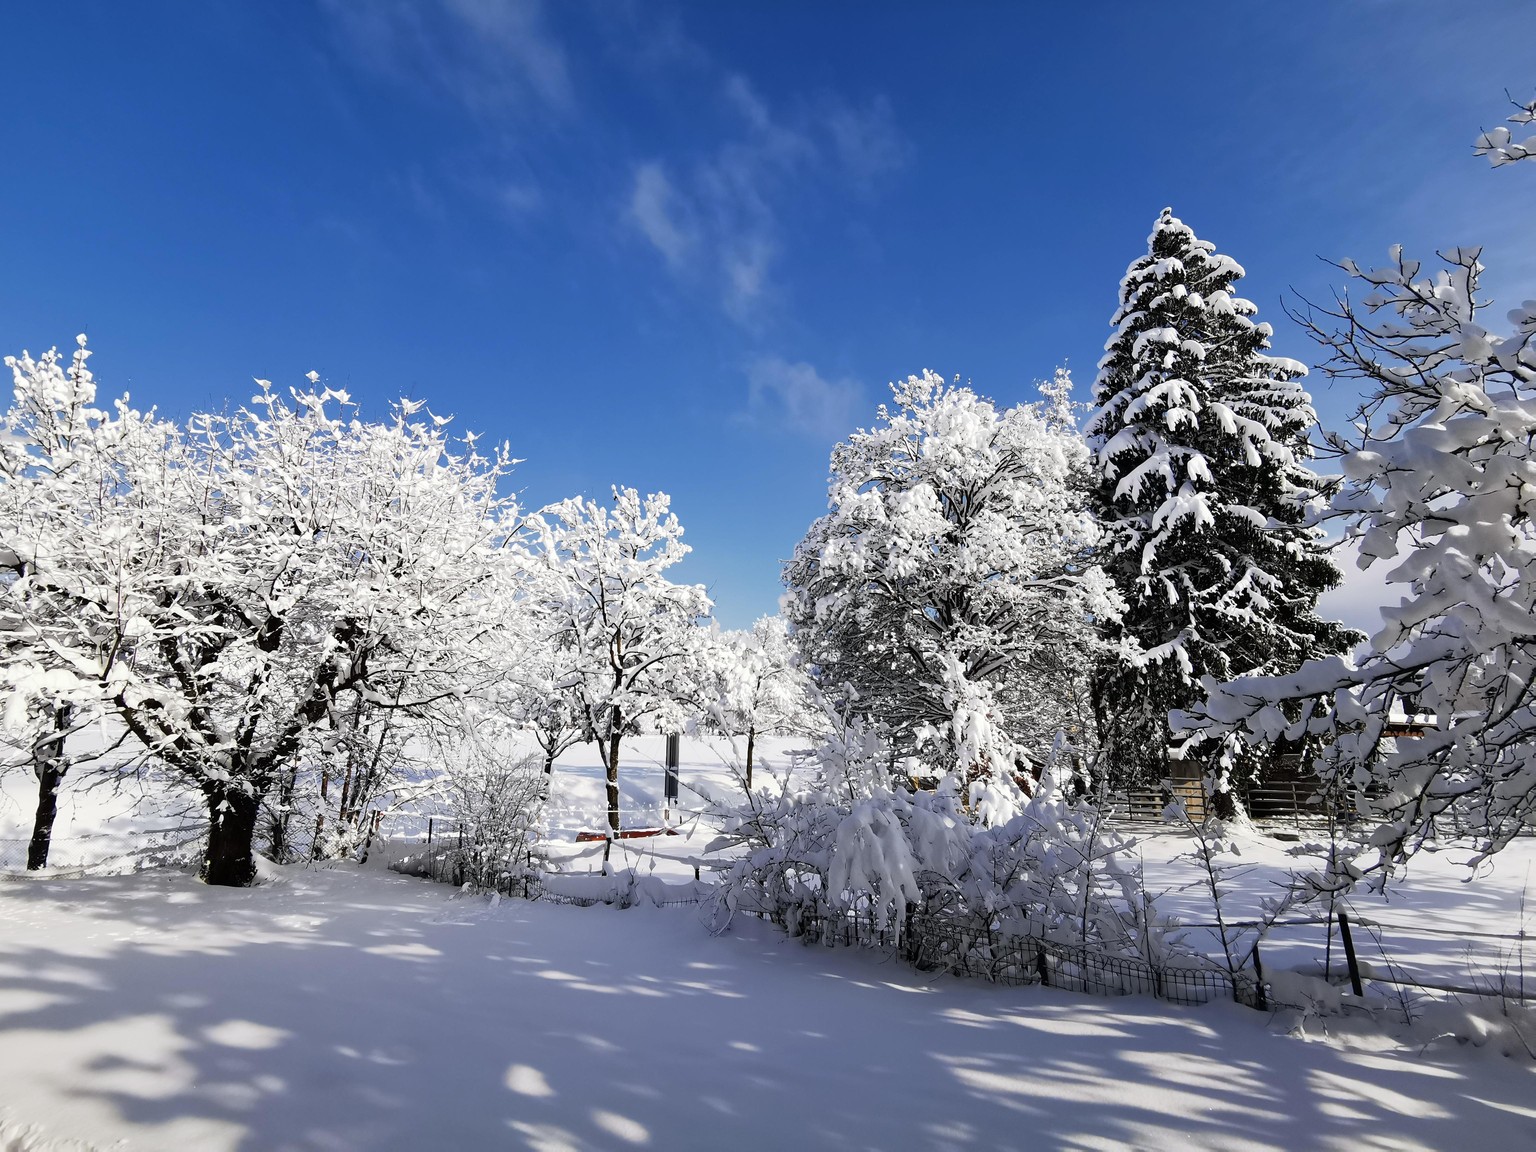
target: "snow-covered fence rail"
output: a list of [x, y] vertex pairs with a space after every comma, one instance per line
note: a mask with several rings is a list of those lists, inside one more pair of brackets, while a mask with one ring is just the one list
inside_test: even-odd
[[[1239, 801], [1252, 820], [1260, 824], [1288, 823], [1298, 828], [1325, 825], [1331, 818], [1347, 824], [1357, 818], [1353, 808], [1322, 798], [1316, 780], [1284, 780], [1243, 788], [1238, 791]], [[1168, 820], [1163, 813], [1176, 798], [1189, 819], [1199, 822], [1207, 815], [1202, 787], [1199, 781], [1180, 781], [1177, 789], [1146, 787], [1115, 791], [1104, 797], [1104, 808], [1115, 822], [1125, 824], [1182, 824], [1182, 820]]]

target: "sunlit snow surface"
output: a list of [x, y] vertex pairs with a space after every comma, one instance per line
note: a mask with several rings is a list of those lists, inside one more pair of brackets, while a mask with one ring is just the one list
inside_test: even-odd
[[[0, 883], [0, 1149], [137, 1148], [237, 1149], [638, 1148], [828, 1149], [1175, 1148], [1221, 1149], [1531, 1147], [1536, 1144], [1536, 1067], [1524, 1054], [1506, 1058], [1507, 1033], [1482, 1044], [1475, 1021], [1436, 1042], [1423, 1029], [1395, 1038], [1391, 1020], [1263, 1014], [1223, 1004], [1184, 1010], [1149, 999], [1101, 999], [925, 975], [870, 953], [805, 947], [743, 917], [712, 937], [694, 909], [573, 908], [469, 896], [374, 867], [283, 868], [254, 890], [208, 889], [182, 873]], [[1447, 859], [1424, 860], [1389, 903], [1359, 901], [1359, 912], [1422, 932], [1393, 946], [1406, 967], [1464, 981], [1497, 962], [1497, 944], [1422, 931], [1514, 931], [1534, 843], [1525, 840], [1489, 875], [1467, 886]], [[576, 755], [558, 770], [556, 836], [600, 818], [597, 774]], [[1241, 901], [1252, 902], [1285, 865], [1290, 844], [1247, 836]], [[1143, 845], [1152, 887], [1178, 887], [1195, 878], [1172, 859], [1188, 841], [1159, 835]], [[1265, 952], [1271, 967], [1316, 963], [1321, 933], [1298, 929]], [[626, 795], [640, 824], [661, 784], [642, 741]], [[703, 844], [699, 835], [660, 843], [655, 873], [681, 879]], [[724, 786], [728, 774], [687, 752], [696, 780]], [[1194, 889], [1168, 897], [1192, 920], [1209, 916]]]

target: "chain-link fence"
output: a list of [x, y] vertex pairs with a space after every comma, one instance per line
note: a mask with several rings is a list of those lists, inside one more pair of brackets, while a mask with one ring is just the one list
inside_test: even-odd
[[939, 971], [1010, 985], [1041, 985], [1101, 996], [1150, 995], [1175, 1003], [1190, 1005], [1228, 999], [1256, 1008], [1267, 1007], [1264, 987], [1245, 970], [1234, 976], [1224, 968], [1195, 954], [1180, 956], [1177, 962], [1153, 963], [1142, 958], [1109, 954], [1090, 947], [1049, 940], [1033, 933], [941, 916], [911, 915], [899, 926], [881, 923], [872, 915], [851, 912], [831, 915], [801, 914], [791, 930], [807, 943], [871, 947], [892, 951], [922, 971]]
[[[206, 826], [178, 825], [125, 832], [76, 833], [54, 836], [50, 841], [47, 874], [110, 875], [129, 873], [153, 867], [176, 866], [194, 863], [201, 858], [206, 840]], [[30, 838], [0, 838], [0, 880], [19, 879], [30, 874], [26, 870]]]

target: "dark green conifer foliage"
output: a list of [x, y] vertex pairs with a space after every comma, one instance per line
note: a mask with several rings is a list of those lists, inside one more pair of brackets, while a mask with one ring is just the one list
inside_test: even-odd
[[[1306, 658], [1340, 652], [1357, 640], [1357, 633], [1316, 615], [1316, 598], [1341, 578], [1306, 517], [1319, 478], [1305, 465], [1316, 414], [1299, 380], [1307, 370], [1299, 362], [1269, 355], [1271, 329], [1253, 320], [1256, 308], [1233, 291], [1244, 270], [1164, 209], [1154, 227], [1146, 254], [1129, 267], [1093, 393], [1096, 409], [1088, 429], [1094, 456], [1096, 512], [1107, 530], [1105, 565], [1128, 607], [1111, 638], [1128, 642], [1129, 653], [1100, 663], [1093, 694], [1109, 771], [1119, 783], [1154, 784], [1169, 774], [1169, 710], [1185, 709], [1202, 697], [1200, 677], [1223, 681], [1247, 672], [1284, 673]], [[1249, 749], [1241, 758], [1245, 774], [1261, 771], [1269, 750]]]

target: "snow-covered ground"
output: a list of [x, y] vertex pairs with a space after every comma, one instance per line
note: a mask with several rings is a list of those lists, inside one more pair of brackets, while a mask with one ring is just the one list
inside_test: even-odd
[[1529, 1060], [1449, 1043], [1421, 1052], [1347, 1020], [1305, 1022], [1306, 1041], [1282, 1033], [1299, 1022], [1222, 1004], [1181, 1010], [1147, 999], [1106, 1000], [927, 976], [869, 953], [806, 947], [741, 919], [715, 938], [691, 909], [583, 909], [478, 897], [375, 869], [348, 867], [282, 869], [255, 890], [212, 890], [177, 872], [0, 885], [0, 1089], [11, 1139], [33, 1124], [38, 1146], [228, 1149], [637, 1148], [1522, 1148], [1536, 1143], [1536, 1075]]
[[[873, 953], [806, 947], [742, 916], [714, 937], [695, 908], [584, 909], [470, 896], [383, 870], [378, 852], [370, 866], [287, 867], [253, 890], [210, 889], [177, 871], [88, 879], [53, 876], [0, 884], [0, 1150], [105, 1147], [226, 1149], [631, 1148], [1423, 1148], [1536, 1146], [1536, 1026], [1524, 1015], [1488, 1022], [1445, 1002], [1408, 1029], [1387, 1012], [1318, 1016], [1258, 1013], [1221, 1003], [1185, 1010], [1146, 998], [1096, 999], [1039, 988], [1012, 989], [919, 972]], [[1478, 935], [1517, 932], [1536, 840], [1524, 840], [1469, 885], [1454, 852], [1420, 859], [1388, 899], [1356, 897], [1355, 913], [1381, 923], [1389, 959], [1415, 978], [1472, 986], [1518, 968], [1517, 942]], [[691, 818], [702, 802], [687, 788], [731, 789], [729, 750], [685, 742], [682, 802], [665, 816], [686, 834], [619, 843], [614, 865], [689, 880], [713, 830]], [[576, 748], [557, 767], [548, 837], [568, 871], [597, 867], [573, 835], [602, 825], [601, 774], [592, 752]], [[107, 829], [126, 839], [170, 815], [175, 805], [99, 790], [67, 793], [61, 840]], [[1212, 918], [1181, 835], [1144, 836], [1138, 849], [1164, 907], [1198, 923]], [[1246, 834], [1227, 915], [1245, 916], [1297, 860], [1294, 843]], [[661, 823], [661, 741], [636, 740], [623, 778], [626, 826]], [[1321, 927], [1283, 929], [1264, 945], [1267, 969], [1316, 968], [1323, 954]], [[0, 832], [30, 824], [26, 777], [8, 778]], [[765, 768], [788, 766], [793, 742], [769, 744]], [[1357, 934], [1366, 962], [1383, 963], [1369, 930]]]

